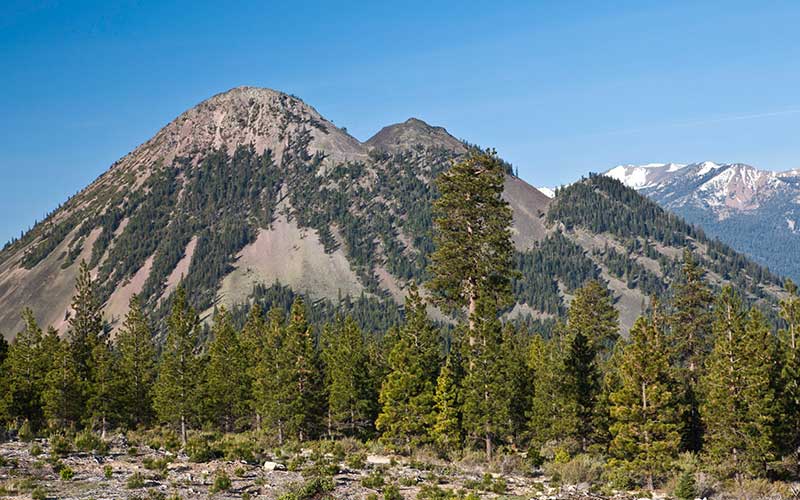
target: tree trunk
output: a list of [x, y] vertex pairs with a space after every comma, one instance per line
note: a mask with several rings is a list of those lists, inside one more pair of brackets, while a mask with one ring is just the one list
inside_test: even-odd
[[181, 439], [182, 445], [185, 449], [187, 443], [185, 415], [181, 414], [180, 420], [181, 430]]
[[101, 421], [101, 439], [105, 440], [106, 434], [107, 422], [105, 414], [103, 414]]
[[492, 457], [492, 442], [491, 435], [487, 432], [485, 435], [485, 447], [487, 462], [491, 461]]
[[473, 346], [475, 342], [474, 332], [475, 326], [473, 317], [476, 310], [477, 302], [477, 297], [473, 294], [471, 294], [468, 306], [468, 315], [469, 337], [469, 345]]

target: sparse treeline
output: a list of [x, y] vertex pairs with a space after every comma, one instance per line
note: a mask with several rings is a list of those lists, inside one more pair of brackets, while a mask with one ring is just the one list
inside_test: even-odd
[[[121, 328], [109, 339], [88, 267], [82, 263], [66, 335], [40, 330], [30, 309], [23, 312], [26, 326], [9, 346], [0, 343], [2, 419], [21, 432], [64, 432], [81, 427], [103, 434], [109, 429], [168, 426], [178, 432], [184, 446], [192, 429], [256, 433], [278, 445], [289, 442], [346, 437], [376, 440], [402, 454], [424, 446], [452, 456], [474, 448], [487, 457], [524, 450], [534, 463], [564, 464], [594, 456], [608, 465], [603, 480], [620, 486], [654, 488], [671, 478], [688, 454], [721, 479], [740, 481], [753, 477], [797, 476], [800, 437], [800, 296], [790, 282], [779, 310], [785, 327], [774, 333], [757, 309], [748, 309], [731, 287], [713, 292], [689, 250], [684, 255], [682, 278], [636, 322], [627, 339], [621, 338], [612, 295], [600, 280], [590, 280], [573, 296], [565, 319], [546, 340], [500, 319], [511, 298], [513, 249], [510, 238], [511, 211], [501, 197], [504, 168], [492, 153], [480, 153], [456, 165], [438, 180], [441, 195], [434, 207], [436, 232], [428, 294], [409, 286], [403, 323], [379, 336], [365, 334], [351, 317], [340, 317], [313, 332], [302, 297], [296, 298], [287, 316], [280, 307], [266, 312], [254, 304], [241, 330], [236, 328], [229, 312], [220, 307], [213, 317], [209, 341], [201, 343], [201, 321], [182, 288], [177, 289], [166, 324], [166, 340], [158, 346], [140, 302], [134, 297]], [[430, 321], [428, 308], [435, 305], [459, 318], [454, 328], [442, 329]]]

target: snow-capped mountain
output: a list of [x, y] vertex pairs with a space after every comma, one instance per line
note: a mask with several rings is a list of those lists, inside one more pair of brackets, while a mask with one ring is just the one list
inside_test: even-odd
[[646, 195], [666, 208], [701, 226], [710, 234], [742, 251], [749, 253], [757, 260], [779, 273], [800, 279], [800, 260], [796, 257], [800, 248], [800, 169], [778, 172], [763, 170], [744, 164], [723, 164], [707, 161], [693, 164], [655, 163], [640, 165], [620, 165], [609, 170], [604, 174], [616, 179]]

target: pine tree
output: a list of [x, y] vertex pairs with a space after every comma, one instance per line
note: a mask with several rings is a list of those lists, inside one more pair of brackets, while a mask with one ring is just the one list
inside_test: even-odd
[[509, 397], [509, 421], [508, 425], [514, 445], [519, 445], [523, 434], [527, 429], [527, 425], [531, 410], [531, 402], [533, 395], [532, 386], [534, 375], [528, 361], [529, 341], [511, 323], [504, 325], [500, 360], [503, 372], [505, 374]]
[[244, 353], [246, 366], [245, 371], [246, 378], [245, 382], [246, 402], [250, 413], [254, 420], [257, 429], [261, 430], [261, 415], [254, 397], [254, 386], [255, 380], [258, 375], [258, 365], [264, 354], [266, 339], [266, 325], [261, 307], [255, 302], [249, 312], [240, 336], [240, 344]]
[[238, 419], [247, 415], [249, 394], [246, 356], [241, 346], [229, 312], [222, 306], [215, 315], [212, 330], [212, 340], [209, 345], [208, 362], [206, 370], [206, 384], [205, 388], [206, 402], [210, 410], [210, 418], [212, 422], [223, 430], [229, 432], [233, 430]]
[[782, 408], [781, 407], [782, 419], [780, 432], [783, 451], [800, 457], [800, 298], [797, 287], [791, 280], [787, 280], [785, 287], [789, 296], [780, 302], [780, 316], [786, 322], [786, 327], [780, 331], [778, 337], [780, 341], [782, 366], [780, 379]]
[[540, 446], [549, 441], [575, 441], [584, 452], [593, 444], [603, 442], [607, 433], [605, 428], [607, 408], [603, 404], [603, 374], [618, 337], [618, 313], [613, 307], [611, 295], [603, 285], [593, 279], [577, 291], [569, 307], [567, 323], [558, 325], [551, 340], [543, 347], [533, 344], [538, 350], [533, 361], [535, 390], [529, 427], [534, 444]]
[[63, 429], [76, 425], [82, 414], [82, 399], [83, 383], [80, 378], [74, 358], [70, 350], [70, 346], [65, 340], [60, 340], [58, 347], [52, 354], [49, 370], [45, 378], [45, 389], [43, 395], [43, 407], [45, 416], [54, 428]]
[[187, 427], [191, 421], [197, 404], [200, 367], [199, 362], [194, 353], [197, 342], [199, 319], [193, 308], [187, 302], [186, 293], [180, 286], [174, 295], [171, 313], [167, 320], [167, 337], [163, 350], [154, 389], [154, 408], [159, 419], [163, 422], [177, 425], [180, 430], [182, 445], [186, 446]]
[[528, 426], [533, 449], [537, 451], [546, 443], [553, 441], [561, 442], [577, 436], [579, 424], [576, 400], [568, 389], [571, 385], [571, 378], [566, 367], [566, 355], [571, 342], [564, 324], [559, 323], [554, 330], [552, 338], [547, 341], [534, 339], [530, 351], [530, 364], [534, 374], [534, 392], [532, 401], [531, 414]]
[[605, 362], [610, 356], [614, 345], [619, 336], [618, 311], [614, 308], [610, 292], [598, 281], [592, 280], [577, 291], [568, 311], [567, 334], [569, 338], [566, 347], [565, 369], [567, 376], [567, 382], [564, 386], [572, 400], [578, 424], [576, 438], [581, 442], [583, 451], [587, 449], [590, 443], [598, 441], [603, 433], [602, 425], [604, 410], [599, 404], [602, 387], [602, 376]]
[[283, 444], [286, 434], [287, 419], [286, 410], [283, 405], [284, 399], [284, 392], [290, 382], [289, 369], [283, 361], [282, 355], [286, 332], [284, 323], [283, 310], [275, 307], [269, 311], [261, 352], [261, 356], [254, 368], [254, 374], [252, 387], [254, 404], [257, 411], [261, 418], [261, 424], [277, 430], [279, 443]]
[[764, 475], [767, 461], [773, 457], [772, 427], [775, 408], [775, 401], [770, 378], [774, 365], [774, 350], [772, 337], [762, 315], [754, 308], [747, 317], [740, 298], [729, 285], [722, 290], [715, 306], [715, 319], [713, 327], [715, 342], [706, 364], [706, 372], [701, 380], [706, 395], [700, 410], [707, 426], [705, 450], [711, 463], [723, 477], [734, 477], [739, 481], [749, 475]]
[[487, 460], [491, 460], [495, 445], [510, 433], [510, 404], [511, 392], [507, 374], [502, 363], [503, 347], [502, 325], [496, 315], [496, 309], [491, 300], [481, 297], [478, 301], [473, 318], [473, 342], [465, 345], [465, 358], [467, 369], [462, 383], [463, 399], [463, 428], [472, 439], [483, 441]]
[[436, 390], [434, 397], [435, 407], [435, 421], [430, 433], [432, 440], [440, 450], [448, 452], [460, 449], [463, 445], [461, 418], [462, 399], [459, 384], [459, 376], [460, 370], [457, 356], [452, 352], [447, 357], [441, 369], [437, 379]]
[[129, 303], [129, 309], [124, 322], [119, 331], [116, 339], [119, 356], [119, 371], [122, 414], [132, 425], [140, 425], [150, 423], [154, 415], [151, 389], [155, 381], [156, 373], [155, 366], [156, 354], [151, 331], [138, 297], [133, 295]]
[[78, 375], [84, 385], [88, 385], [91, 375], [90, 367], [92, 351], [103, 332], [104, 325], [102, 317], [102, 308], [97, 296], [94, 283], [88, 266], [85, 261], [81, 261], [76, 281], [75, 292], [71, 302], [72, 313], [69, 319], [68, 337], [70, 345], [70, 351], [75, 361]]
[[412, 286], [405, 304], [406, 319], [405, 323], [398, 333], [390, 352], [388, 361], [390, 370], [381, 387], [379, 398], [381, 409], [376, 422], [382, 441], [394, 447], [403, 447], [408, 451], [428, 441], [431, 427], [436, 420], [435, 403], [435, 391], [440, 362], [441, 345], [438, 333], [428, 318], [424, 301], [420, 297], [416, 287]]
[[[498, 307], [503, 307], [512, 301], [511, 280], [514, 275], [513, 266], [514, 247], [511, 238], [512, 213], [508, 204], [502, 197], [505, 173], [502, 163], [493, 151], [471, 153], [467, 158], [439, 176], [436, 181], [440, 196], [433, 204], [434, 216], [434, 241], [436, 249], [431, 256], [430, 272], [433, 277], [429, 285], [435, 301], [449, 311], [467, 307], [469, 321], [472, 322], [479, 297], [484, 296], [494, 302]], [[474, 326], [470, 323], [470, 335]]]
[[327, 417], [329, 435], [336, 433], [353, 436], [370, 428], [374, 420], [376, 395], [368, 373], [369, 357], [363, 335], [353, 319], [349, 316], [345, 318], [338, 317], [332, 325], [327, 326], [323, 339], [322, 360], [324, 364], [326, 392], [328, 401], [328, 410]]
[[577, 290], [568, 310], [567, 330], [573, 338], [580, 336], [584, 338], [580, 342], [586, 342], [586, 348], [595, 352], [598, 357], [598, 365], [610, 355], [614, 344], [619, 337], [619, 313], [613, 306], [613, 298], [607, 288], [597, 280], [590, 280], [584, 286]]
[[613, 420], [611, 427], [612, 439], [609, 450], [614, 459], [612, 465], [635, 477], [641, 477], [645, 486], [652, 491], [656, 481], [668, 472], [677, 455], [680, 439], [679, 400], [672, 390], [676, 386], [671, 376], [667, 341], [661, 320], [660, 312], [656, 310], [649, 319], [638, 318], [630, 333], [630, 343], [625, 346], [617, 372], [620, 382], [620, 388], [611, 394], [610, 414]]
[[35, 319], [33, 311], [26, 307], [21, 314], [26, 327], [17, 334], [9, 349], [4, 365], [7, 370], [7, 410], [10, 416], [19, 420], [27, 420], [34, 426], [41, 424], [43, 418], [42, 407], [42, 399], [45, 386], [45, 376], [49, 368], [51, 360], [45, 356], [42, 344], [43, 340], [42, 331]]
[[322, 425], [324, 410], [323, 375], [321, 365], [315, 348], [312, 330], [306, 319], [306, 309], [302, 297], [298, 296], [291, 308], [289, 321], [278, 357], [278, 377], [284, 383], [280, 389], [278, 406], [283, 415], [287, 434], [296, 436], [300, 441], [310, 439], [318, 433]]
[[699, 380], [702, 375], [705, 358], [712, 347], [710, 342], [713, 318], [712, 312], [713, 296], [703, 279], [705, 272], [695, 261], [688, 248], [684, 253], [684, 260], [681, 279], [675, 286], [673, 305], [674, 310], [671, 319], [673, 362], [682, 388], [680, 396], [684, 409], [683, 416], [682, 449], [699, 452], [702, 446], [703, 429], [699, 409]]
[[119, 409], [121, 387], [118, 371], [118, 360], [110, 345], [106, 339], [98, 339], [92, 351], [90, 361], [90, 380], [87, 403], [88, 418], [100, 426], [101, 438], [105, 438], [109, 422], [117, 418]]

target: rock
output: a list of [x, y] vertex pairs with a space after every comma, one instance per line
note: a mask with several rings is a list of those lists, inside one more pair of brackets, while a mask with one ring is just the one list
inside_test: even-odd
[[368, 455], [365, 461], [369, 464], [380, 465], [387, 465], [391, 463], [391, 459], [389, 457], [381, 455]]
[[285, 471], [286, 469], [285, 465], [275, 462], [270, 461], [266, 461], [263, 465], [263, 470], [268, 471], [266, 472], [275, 471]]

